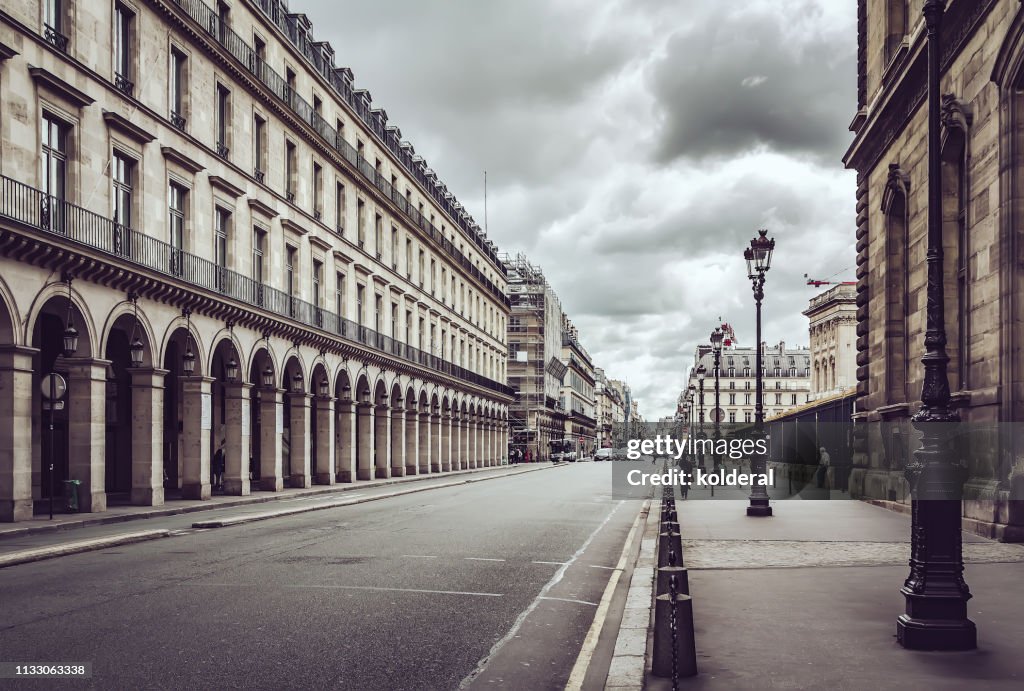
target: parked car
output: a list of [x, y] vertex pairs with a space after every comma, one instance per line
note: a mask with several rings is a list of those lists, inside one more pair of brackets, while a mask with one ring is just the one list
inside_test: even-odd
[[593, 460], [598, 461], [613, 460], [614, 456], [614, 450], [609, 447], [599, 449], [595, 452]]

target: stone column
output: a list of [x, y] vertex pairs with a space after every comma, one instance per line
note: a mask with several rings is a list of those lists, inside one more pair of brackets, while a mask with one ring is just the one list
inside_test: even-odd
[[417, 462], [420, 472], [428, 475], [432, 471], [431, 462], [431, 429], [430, 414], [427, 412], [418, 413], [419, 427], [419, 448]]
[[108, 361], [83, 358], [72, 358], [65, 360], [68, 370], [69, 479], [78, 480], [82, 483], [78, 488], [79, 510], [83, 512], [101, 512], [106, 510], [105, 475], [105, 425], [106, 385]]
[[307, 488], [311, 486], [310, 412], [310, 405], [311, 395], [304, 393], [289, 393], [290, 417], [290, 487], [295, 488]]
[[441, 452], [440, 456], [441, 466], [443, 471], [450, 472], [453, 468], [452, 462], [451, 441], [451, 431], [452, 417], [451, 413], [446, 413], [442, 415], [441, 424]]
[[[249, 466], [251, 426], [250, 394], [251, 384], [243, 383], [227, 383], [224, 387], [225, 404], [224, 447], [225, 468], [224, 477], [224, 494], [229, 495], [243, 496], [250, 494]], [[214, 440], [214, 449], [220, 440]]]
[[32, 484], [32, 441], [33, 431], [32, 418], [33, 380], [32, 359], [38, 353], [37, 349], [9, 345], [0, 347], [0, 521], [9, 522], [32, 519], [33, 513]]
[[181, 377], [182, 385], [182, 497], [188, 499], [209, 499], [211, 495], [210, 472], [210, 438], [213, 418], [211, 386], [213, 378], [200, 376]]
[[260, 457], [260, 489], [270, 491], [281, 491], [283, 487], [283, 389], [263, 389], [260, 393], [261, 398], [260, 409], [261, 422]]
[[338, 482], [351, 483], [356, 479], [356, 457], [355, 434], [356, 425], [355, 406], [354, 402], [350, 400], [338, 400], [335, 405], [337, 411], [335, 461], [336, 467], [336, 478]]
[[492, 424], [489, 419], [484, 424], [484, 431], [483, 435], [484, 443], [484, 448], [485, 466], [494, 466], [493, 440], [492, 431]]
[[391, 424], [391, 453], [390, 472], [392, 477], [403, 477], [406, 473], [406, 442], [405, 438], [406, 430], [404, 410], [401, 406], [401, 398], [395, 408], [390, 412]]
[[313, 423], [316, 427], [317, 434], [316, 465], [314, 469], [314, 483], [322, 485], [333, 485], [336, 480], [336, 462], [335, 449], [336, 443], [334, 426], [335, 422], [335, 399], [329, 396], [325, 397], [318, 396], [316, 400], [316, 415]]
[[405, 412], [406, 428], [406, 448], [405, 453], [406, 475], [416, 475], [419, 471], [418, 459], [420, 430], [418, 413], [414, 409], [410, 409]]
[[469, 418], [468, 414], [462, 417], [460, 424], [460, 452], [463, 468], [468, 469], [474, 468], [469, 452], [469, 446], [468, 442], [469, 434]]
[[155, 368], [129, 368], [127, 371], [131, 379], [132, 433], [131, 485], [130, 501], [133, 505], [155, 506], [164, 505], [163, 466], [162, 446], [163, 442], [163, 417], [165, 377], [169, 371]]
[[374, 407], [372, 403], [358, 403], [357, 408], [357, 480], [370, 480], [374, 478]]
[[453, 470], [459, 470], [463, 469], [461, 446], [461, 419], [457, 413], [452, 415], [451, 428], [451, 444], [452, 464]]
[[390, 434], [391, 422], [390, 410], [386, 404], [380, 404], [375, 407], [375, 430], [374, 434], [375, 442], [374, 465], [376, 478], [385, 479], [391, 476], [389, 462], [391, 442]]
[[443, 466], [443, 461], [441, 455], [441, 436], [440, 432], [441, 428], [441, 416], [439, 412], [435, 412], [430, 415], [431, 437], [431, 459], [430, 464], [431, 472], [438, 473], [442, 472]]
[[481, 452], [480, 435], [480, 420], [478, 416], [474, 416], [471, 422], [470, 431], [470, 452], [474, 462], [474, 467], [478, 468], [483, 467], [483, 461]]

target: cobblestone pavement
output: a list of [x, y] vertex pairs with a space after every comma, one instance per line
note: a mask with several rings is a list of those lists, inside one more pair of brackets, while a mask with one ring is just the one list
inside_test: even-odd
[[[687, 569], [737, 569], [836, 566], [872, 566], [906, 564], [910, 557], [910, 544], [906, 542], [808, 541], [764, 540], [684, 540], [684, 558]], [[1009, 563], [1024, 562], [1024, 545], [992, 542], [966, 542], [963, 547], [965, 563]]]

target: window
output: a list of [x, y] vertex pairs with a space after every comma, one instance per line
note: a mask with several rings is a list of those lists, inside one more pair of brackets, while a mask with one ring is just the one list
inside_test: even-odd
[[412, 240], [407, 238], [406, 243], [406, 270], [407, 278], [411, 280], [412, 276], [413, 256], [413, 245]]
[[744, 395], [745, 399], [744, 403], [747, 405], [751, 405], [751, 394], [748, 393]]
[[748, 390], [751, 388], [751, 382], [749, 381], [744, 382], [745, 385], [744, 388]]
[[322, 99], [318, 96], [314, 94], [313, 97], [313, 110], [318, 116], [322, 116]]
[[170, 270], [172, 274], [181, 275], [183, 268], [182, 262], [183, 256], [186, 213], [185, 200], [187, 192], [184, 187], [172, 182], [169, 186], [168, 200], [169, 218], [169, 242], [171, 246], [170, 259]]
[[295, 279], [297, 255], [297, 249], [290, 245], [286, 245], [285, 258], [285, 290], [289, 297], [294, 297], [295, 293]]
[[113, 43], [114, 55], [114, 79], [115, 87], [131, 97], [134, 88], [132, 62], [132, 43], [133, 35], [132, 26], [134, 18], [134, 13], [120, 3], [116, 3], [114, 10], [114, 39]]
[[287, 88], [287, 100], [294, 110], [294, 108], [296, 101], [296, 73], [290, 68], [286, 67], [285, 73]]
[[227, 88], [218, 83], [217, 87], [216, 118], [217, 134], [216, 151], [219, 156], [226, 159], [230, 150], [228, 146], [231, 114], [230, 107], [230, 93]]
[[346, 314], [345, 297], [345, 277], [343, 273], [337, 271], [336, 276], [335, 299], [335, 305], [337, 316], [342, 319]]
[[430, 328], [430, 350], [431, 354], [436, 354], [436, 325], [433, 323], [431, 323]]
[[364, 301], [365, 287], [362, 285], [357, 285], [357, 322], [360, 327], [363, 325], [364, 311]]
[[336, 182], [335, 212], [336, 228], [339, 234], [343, 234], [344, 230], [344, 222], [346, 205], [345, 194], [345, 186], [340, 182]]
[[436, 261], [431, 257], [430, 263], [431, 271], [430, 275], [431, 279], [431, 295], [436, 295], [437, 278]]
[[285, 144], [285, 178], [284, 183], [287, 201], [291, 202], [295, 202], [296, 178], [296, 145], [292, 142], [286, 139]]
[[793, 393], [795, 394], [791, 394], [791, 404], [796, 406], [797, 402], [797, 394]]
[[254, 135], [253, 144], [254, 166], [254, 176], [257, 182], [264, 183], [265, 179], [267, 140], [266, 121], [258, 115], [254, 114], [254, 125], [253, 129]]
[[312, 166], [313, 178], [313, 214], [315, 219], [319, 221], [322, 217], [323, 207], [323, 174], [322, 167], [314, 161]]
[[775, 405], [781, 405], [782, 403], [782, 394], [776, 393], [775, 396]]
[[357, 155], [360, 159], [364, 158], [364, 144], [362, 140], [357, 138]]
[[418, 347], [421, 351], [423, 350], [424, 330], [424, 320], [421, 316], [418, 321]]
[[447, 269], [442, 266], [441, 287], [442, 292], [441, 299], [443, 304], [447, 304]]
[[115, 151], [112, 158], [113, 210], [114, 232], [114, 252], [125, 256], [129, 254], [130, 233], [129, 229], [133, 227], [133, 200], [135, 165], [135, 161], [119, 152]]
[[254, 228], [253, 237], [253, 279], [257, 282], [261, 284], [265, 282], [264, 262], [266, 238], [267, 232], [258, 228]]
[[68, 38], [66, 32], [64, 14], [65, 10], [63, 0], [44, 0], [44, 39], [63, 53], [67, 51]]
[[743, 376], [745, 377], [749, 377], [751, 373], [751, 369], [749, 367], [745, 367], [743, 371]]
[[732, 394], [729, 394], [729, 404], [731, 405], [735, 405], [735, 400], [736, 396], [734, 393], [730, 393]]
[[[41, 134], [42, 149], [41, 154], [41, 183], [45, 194], [58, 202], [58, 209], [51, 209], [51, 220], [58, 220], [63, 211], [59, 206], [59, 202], [66, 202], [68, 149], [68, 135], [70, 128], [64, 123], [48, 113], [44, 113], [41, 125], [42, 129]], [[51, 226], [57, 229], [63, 229], [63, 224]]]
[[377, 259], [381, 261], [383, 254], [383, 231], [382, 224], [383, 220], [380, 214], [375, 214], [375, 251]]
[[363, 249], [365, 244], [365, 229], [364, 225], [365, 209], [365, 203], [360, 199], [357, 204], [357, 235], [358, 245], [360, 249]]
[[405, 328], [405, 339], [406, 343], [411, 343], [412, 337], [412, 313], [411, 309], [406, 311]]
[[751, 422], [751, 412], [749, 411], [745, 411], [744, 414], [744, 420], [747, 424]]
[[312, 298], [314, 307], [316, 310], [316, 318], [317, 326], [322, 326], [322, 322], [321, 309], [323, 305], [322, 293], [323, 271], [323, 262], [319, 260], [313, 260], [312, 285]]
[[907, 0], [887, 0], [886, 31], [886, 39], [884, 48], [885, 62], [890, 61], [895, 55], [908, 31], [908, 13]]
[[379, 335], [381, 332], [382, 304], [383, 300], [382, 295], [378, 294], [375, 297], [374, 327], [374, 329]]
[[733, 411], [729, 413], [729, 422], [731, 423], [735, 423], [736, 421], [736, 413]]
[[422, 288], [424, 287], [425, 275], [425, 252], [421, 249], [419, 253], [419, 275], [419, 287]]
[[968, 294], [970, 241], [968, 223], [968, 208], [969, 192], [966, 156], [962, 153], [958, 158], [956, 167], [957, 185], [957, 248], [956, 263], [957, 317], [956, 321], [957, 333], [957, 345], [956, 360], [958, 389], [964, 390], [968, 388], [969, 304]]
[[185, 110], [186, 106], [186, 55], [176, 48], [172, 48], [170, 58], [170, 119], [173, 126], [184, 131], [186, 124]]
[[399, 311], [398, 304], [393, 302], [391, 306], [391, 337], [398, 341], [399, 335], [398, 315]]
[[399, 229], [395, 226], [391, 227], [392, 242], [391, 253], [392, 269], [397, 271], [398, 266], [399, 248]]
[[217, 290], [224, 291], [226, 287], [226, 279], [228, 240], [230, 220], [230, 212], [218, 206], [215, 210], [215, 221], [214, 225], [215, 237], [214, 257], [217, 270]]

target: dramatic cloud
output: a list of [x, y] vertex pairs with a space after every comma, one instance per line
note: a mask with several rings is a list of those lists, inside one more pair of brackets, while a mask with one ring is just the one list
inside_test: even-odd
[[747, 2], [636, 0], [596, 3], [585, 0], [547, 0], [351, 3], [292, 0], [292, 10], [310, 15], [316, 39], [332, 41], [340, 64], [353, 68], [360, 88], [366, 88], [480, 223], [484, 224], [483, 171], [488, 170], [488, 232], [503, 251], [524, 253], [544, 270], [595, 361], [609, 376], [629, 380], [648, 419], [672, 413], [697, 343], [705, 340], [720, 316], [735, 325], [741, 344], [753, 342], [753, 307], [741, 251], [759, 226], [769, 228], [778, 241], [775, 264], [768, 277], [764, 338], [796, 345], [807, 343], [807, 320], [800, 313], [814, 293], [802, 276], [851, 278], [853, 265], [854, 179], [838, 161], [851, 136], [846, 129], [855, 109], [855, 5], [821, 0], [751, 0]]

